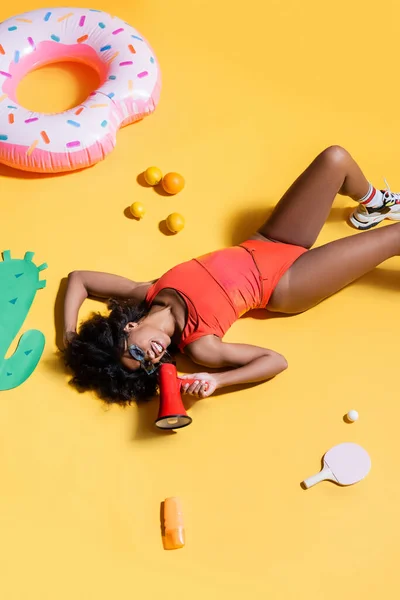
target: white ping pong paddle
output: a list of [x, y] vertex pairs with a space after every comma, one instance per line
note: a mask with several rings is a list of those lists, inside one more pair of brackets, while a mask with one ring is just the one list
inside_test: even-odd
[[329, 480], [342, 485], [351, 485], [364, 479], [369, 472], [371, 467], [371, 460], [366, 450], [357, 444], [353, 443], [342, 443], [331, 448], [324, 456], [324, 466], [320, 472], [303, 481], [304, 486], [308, 488], [324, 480]]

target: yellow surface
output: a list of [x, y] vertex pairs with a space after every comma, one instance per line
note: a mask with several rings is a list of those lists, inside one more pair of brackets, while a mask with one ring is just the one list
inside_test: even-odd
[[[68, 378], [56, 355], [54, 308], [60, 281], [73, 268], [113, 271], [140, 280], [155, 277], [178, 261], [242, 240], [254, 229], [297, 174], [322, 148], [335, 142], [349, 148], [377, 186], [385, 175], [394, 189], [400, 189], [397, 70], [398, 4], [384, 0], [369, 8], [360, 0], [322, 3], [318, 0], [276, 0], [235, 3], [225, 0], [116, 0], [112, 3], [100, 1], [96, 8], [112, 11], [138, 28], [153, 44], [163, 71], [162, 101], [153, 116], [120, 132], [116, 150], [105, 162], [83, 172], [53, 177], [20, 174], [0, 166], [1, 192], [0, 246], [21, 257], [25, 250], [35, 250], [37, 263], [48, 261], [47, 288], [39, 292], [23, 329], [38, 327], [48, 336], [45, 354], [36, 372], [20, 389], [0, 393], [1, 563], [0, 596], [6, 600], [194, 599], [349, 600], [398, 597], [399, 479], [397, 472], [400, 408], [396, 375], [398, 367], [400, 263], [397, 259], [307, 314], [289, 319], [240, 320], [226, 339], [266, 345], [287, 355], [290, 369], [270, 383], [202, 401], [190, 408], [193, 424], [178, 434], [159, 433], [152, 425], [158, 407], [155, 401], [144, 407], [106, 410], [91, 394], [79, 394], [67, 384]], [[362, 484], [342, 489], [326, 482], [304, 492], [299, 481], [319, 469], [321, 455], [332, 445], [347, 440], [361, 443], [369, 450], [374, 467]], [[187, 544], [183, 550], [163, 551], [159, 521], [160, 501], [175, 494], [183, 499]], [[135, 176], [154, 163], [164, 171], [180, 171], [187, 181], [183, 193], [168, 198], [138, 184]], [[344, 220], [352, 202], [339, 198], [319, 242], [351, 234]], [[159, 222], [175, 210], [186, 218], [186, 228], [176, 236], [163, 235]], [[49, 102], [31, 87], [49, 81], [46, 72], [21, 87], [21, 101]], [[81, 93], [74, 86], [66, 93], [64, 66], [63, 83], [52, 91], [53, 106], [68, 105]], [[37, 7], [32, 1], [2, 4], [0, 19]], [[135, 200], [143, 202], [148, 212], [141, 222], [128, 218], [124, 212]], [[360, 412], [360, 421], [346, 426], [341, 417], [352, 407]], [[82, 318], [99, 305], [85, 305]]]

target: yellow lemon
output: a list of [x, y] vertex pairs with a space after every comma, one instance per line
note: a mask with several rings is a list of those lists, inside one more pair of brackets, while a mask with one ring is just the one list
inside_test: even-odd
[[144, 173], [144, 178], [148, 185], [154, 186], [158, 184], [161, 180], [163, 176], [161, 170], [158, 168], [153, 166], [146, 169]]
[[184, 228], [185, 224], [185, 221], [183, 216], [178, 213], [173, 213], [168, 216], [166, 220], [166, 224], [168, 228], [172, 233], [176, 233], [180, 231]]
[[141, 202], [136, 202], [131, 205], [130, 210], [133, 216], [139, 219], [143, 218], [146, 212], [144, 206]]

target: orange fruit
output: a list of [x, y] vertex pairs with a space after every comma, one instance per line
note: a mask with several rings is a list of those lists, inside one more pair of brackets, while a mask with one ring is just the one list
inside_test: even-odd
[[131, 205], [130, 210], [132, 214], [135, 218], [142, 219], [145, 214], [145, 210], [144, 205], [140, 202], [136, 202]]
[[180, 231], [184, 228], [185, 224], [185, 220], [183, 216], [178, 213], [173, 213], [168, 216], [166, 220], [166, 224], [168, 228], [172, 233], [176, 233]]
[[161, 180], [163, 176], [161, 170], [157, 167], [148, 167], [144, 172], [144, 178], [148, 185], [154, 186], [158, 184]]
[[184, 178], [178, 173], [171, 172], [165, 175], [162, 180], [162, 185], [164, 189], [167, 193], [172, 195], [178, 193], [184, 188], [185, 182]]

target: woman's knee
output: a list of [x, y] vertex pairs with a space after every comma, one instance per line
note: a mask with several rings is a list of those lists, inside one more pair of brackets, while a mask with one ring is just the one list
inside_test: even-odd
[[321, 154], [322, 159], [327, 162], [331, 166], [340, 167], [347, 164], [350, 159], [351, 161], [351, 156], [347, 150], [342, 147], [338, 145], [332, 145], [324, 150]]

